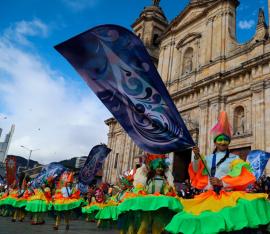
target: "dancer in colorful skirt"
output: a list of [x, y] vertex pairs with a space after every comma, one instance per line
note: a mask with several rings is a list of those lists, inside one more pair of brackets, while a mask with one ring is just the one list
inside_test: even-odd
[[[171, 221], [166, 227], [166, 230], [171, 233], [198, 234], [206, 234], [235, 231], [247, 228], [256, 228], [262, 225], [267, 225], [270, 221], [270, 203], [267, 199], [267, 194], [254, 194], [245, 192], [246, 188], [255, 182], [255, 177], [252, 173], [252, 169], [248, 163], [242, 160], [236, 155], [230, 153], [229, 146], [231, 139], [231, 129], [226, 112], [221, 112], [218, 122], [211, 131], [214, 139], [215, 149], [211, 155], [205, 157], [201, 157], [198, 147], [194, 147], [195, 160], [190, 164], [189, 169], [190, 178], [193, 186], [198, 189], [205, 191], [193, 199], [186, 200], [181, 198], [181, 203], [183, 204], [184, 210], [175, 215]], [[252, 233], [256, 233], [255, 229]]]
[[2, 195], [0, 199], [0, 216], [5, 216], [3, 217], [12, 216], [13, 212], [13, 210], [12, 206], [11, 206], [7, 204], [8, 200], [7, 198], [8, 198], [10, 190], [7, 185], [3, 187]]
[[72, 209], [73, 210], [80, 207], [83, 202], [84, 202], [82, 198], [80, 198], [80, 191], [75, 188], [72, 183], [73, 183], [73, 172], [67, 172], [67, 171], [62, 174], [60, 179], [58, 188], [54, 196], [52, 206], [54, 210], [55, 210], [57, 214], [54, 229], [57, 231], [61, 222], [61, 213], [64, 217], [64, 218], [66, 226], [66, 230], [69, 230], [69, 222]]
[[22, 174], [22, 178], [23, 176], [24, 178], [20, 186], [19, 185], [19, 189], [15, 195], [14, 193], [14, 199], [16, 200], [12, 205], [15, 210], [13, 217], [12, 222], [14, 222], [18, 221], [23, 222], [26, 215], [25, 211], [25, 207], [27, 203], [29, 197], [31, 196], [32, 192], [29, 188], [28, 190], [28, 183], [30, 179], [30, 177], [28, 176], [24, 176], [24, 174]]
[[86, 220], [89, 221], [95, 221], [95, 217], [99, 210], [103, 209], [106, 204], [106, 202], [108, 198], [106, 195], [108, 191], [108, 187], [105, 183], [101, 183], [97, 188], [93, 188], [89, 189], [88, 193], [89, 199], [89, 204], [86, 206], [82, 207], [82, 213], [86, 215], [87, 216]]
[[134, 190], [125, 192], [121, 198], [120, 202], [113, 213], [106, 212], [106, 208], [102, 210], [95, 216], [101, 219], [111, 219], [120, 221], [124, 218], [126, 222], [121, 222], [126, 225], [120, 226], [120, 232], [132, 234], [135, 233], [144, 234], [151, 230], [151, 233], [157, 234], [161, 233], [166, 225], [170, 221], [174, 214], [182, 210], [182, 206], [178, 198], [176, 198], [176, 194], [174, 190], [173, 177], [169, 169], [169, 164], [165, 155], [159, 155], [147, 154], [145, 162], [141, 167], [137, 169], [134, 178]]
[[120, 233], [126, 233], [124, 232], [133, 226], [131, 225], [130, 225], [128, 221], [130, 221], [129, 215], [119, 215], [118, 217], [118, 206], [122, 201], [126, 193], [131, 192], [133, 188], [133, 180], [134, 174], [136, 170], [132, 170], [124, 173], [119, 177], [118, 186], [114, 186], [108, 195], [110, 194], [100, 208], [98, 213], [97, 213], [95, 217], [98, 221], [98, 226], [101, 227], [110, 227], [108, 228], [117, 227], [120, 231]]
[[49, 186], [46, 186], [45, 182], [40, 188], [34, 189], [32, 194], [28, 199], [28, 201], [25, 209], [26, 211], [31, 213], [32, 215], [32, 220], [31, 224], [34, 225], [40, 225], [45, 223], [44, 218], [44, 214], [48, 211], [50, 202], [51, 202], [51, 191]]
[[[140, 219], [139, 225], [137, 233], [141, 234], [145, 234], [150, 229], [153, 234], [158, 234], [162, 232], [173, 216], [176, 211], [180, 211], [182, 207], [177, 198], [176, 200], [176, 195], [173, 181], [174, 179], [169, 168], [169, 162], [166, 160], [168, 159], [166, 155], [147, 154], [145, 161], [146, 166], [143, 166], [142, 171], [138, 170], [138, 173], [135, 174], [134, 183], [136, 189], [139, 189], [139, 194], [147, 195], [141, 198], [143, 198], [141, 205], [145, 208], [139, 209]], [[124, 205], [124, 203], [120, 205]]]

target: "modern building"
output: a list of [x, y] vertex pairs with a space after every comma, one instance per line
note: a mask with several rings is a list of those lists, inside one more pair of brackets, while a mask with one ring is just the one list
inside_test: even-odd
[[[11, 140], [15, 129], [15, 125], [12, 125], [10, 131], [6, 136], [3, 142], [0, 142], [0, 162], [4, 162], [6, 155], [7, 155]], [[0, 136], [1, 138], [2, 131], [1, 127], [0, 130]]]
[[[193, 138], [197, 142], [203, 154], [209, 154], [213, 148], [213, 143], [209, 131], [216, 122], [220, 111], [225, 110], [228, 114], [233, 127], [233, 136], [230, 149], [245, 158], [249, 150], [257, 149], [270, 151], [270, 48], [269, 32], [263, 9], [259, 10], [255, 36], [243, 44], [238, 43], [236, 36], [236, 10], [240, 3], [238, 0], [191, 0], [182, 12], [169, 22], [159, 4], [159, 0], [153, 1], [151, 6], [145, 7], [139, 16], [132, 25], [134, 33], [139, 36], [147, 48], [173, 100], [185, 122]], [[109, 126], [108, 145], [112, 150], [104, 165], [103, 172], [103, 180], [114, 183], [119, 174], [135, 166], [138, 162], [138, 157], [142, 152], [127, 135], [115, 119], [111, 118], [104, 122]], [[183, 181], [187, 176], [187, 166], [191, 159], [191, 150], [181, 152], [174, 152], [170, 155], [173, 159], [173, 170], [176, 181]], [[270, 164], [265, 172], [270, 173]], [[268, 0], [268, 8], [270, 8], [270, 0]]]

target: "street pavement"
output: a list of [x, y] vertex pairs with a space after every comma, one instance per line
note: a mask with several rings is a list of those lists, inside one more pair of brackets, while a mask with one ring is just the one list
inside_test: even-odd
[[10, 217], [0, 217], [0, 234], [64, 234], [62, 233], [69, 234], [117, 234], [118, 232], [117, 230], [109, 229], [104, 230], [100, 229], [97, 228], [95, 223], [87, 222], [83, 220], [71, 220], [70, 225], [70, 229], [66, 232], [65, 227], [63, 220], [62, 222], [57, 231], [53, 230], [54, 220], [51, 218], [46, 218], [46, 223], [43, 225], [31, 225], [30, 221], [27, 216], [26, 221], [22, 222], [18, 222], [12, 223]]

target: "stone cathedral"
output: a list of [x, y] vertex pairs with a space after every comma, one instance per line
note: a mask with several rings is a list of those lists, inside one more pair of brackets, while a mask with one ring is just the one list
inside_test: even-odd
[[[213, 145], [210, 130], [216, 122], [220, 111], [224, 110], [228, 113], [233, 129], [233, 135], [230, 147], [232, 152], [244, 158], [251, 149], [270, 150], [270, 40], [263, 9], [259, 9], [256, 32], [252, 39], [244, 44], [238, 44], [236, 37], [236, 9], [241, 3], [237, 0], [191, 0], [182, 12], [169, 23], [159, 4], [160, 0], [153, 0], [152, 5], [144, 8], [139, 17], [132, 25], [133, 31], [143, 41], [157, 68], [171, 96], [187, 126], [195, 142], [197, 142], [203, 154], [209, 154], [213, 149]], [[140, 163], [140, 157], [143, 153], [128, 136], [114, 118], [104, 121], [109, 126], [108, 145], [112, 150], [105, 163], [103, 169], [103, 180], [113, 183], [117, 180], [118, 175]], [[175, 182], [181, 182], [187, 178], [187, 166], [191, 159], [191, 149], [183, 152], [174, 152], [170, 154]], [[267, 174], [270, 174], [270, 165], [268, 164]], [[268, 0], [268, 7], [270, 10], [270, 0]]]

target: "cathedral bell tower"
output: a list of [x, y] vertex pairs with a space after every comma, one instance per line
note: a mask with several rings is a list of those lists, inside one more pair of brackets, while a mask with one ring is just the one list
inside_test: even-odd
[[156, 66], [158, 62], [159, 52], [159, 36], [164, 32], [168, 25], [168, 21], [162, 9], [159, 4], [161, 0], [152, 0], [152, 5], [144, 8], [139, 17], [132, 25], [133, 30], [136, 35], [142, 40], [145, 45], [155, 64]]

